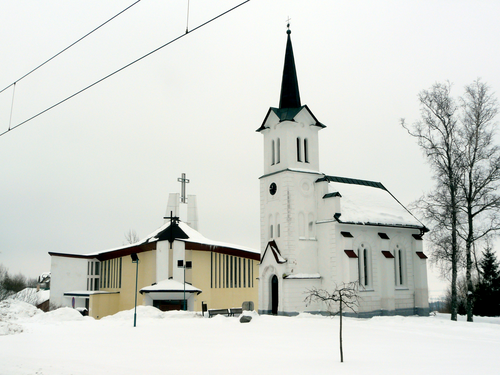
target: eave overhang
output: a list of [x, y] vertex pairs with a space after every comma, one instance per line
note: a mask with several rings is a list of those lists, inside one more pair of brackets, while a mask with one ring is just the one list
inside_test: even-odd
[[274, 113], [278, 118], [280, 123], [286, 121], [291, 121], [295, 122], [295, 118], [300, 111], [305, 108], [312, 117], [314, 121], [310, 126], [317, 126], [321, 128], [326, 128], [326, 125], [320, 123], [306, 104], [302, 106], [297, 108], [280, 108], [270, 107], [259, 129], [255, 131], [260, 132], [269, 128], [265, 126], [271, 113]]

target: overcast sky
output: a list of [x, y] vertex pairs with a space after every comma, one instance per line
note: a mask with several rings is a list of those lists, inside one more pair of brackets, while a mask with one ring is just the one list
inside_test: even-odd
[[[0, 138], [0, 262], [13, 273], [21, 272], [32, 277], [50, 269], [49, 252], [91, 253], [125, 244], [125, 232], [132, 228], [142, 238], [162, 224], [169, 192], [179, 192], [178, 177], [184, 172], [190, 180], [187, 191], [198, 196], [199, 229], [207, 238], [259, 248], [259, 178], [263, 172], [262, 135], [256, 132], [270, 106], [278, 106], [286, 37], [286, 20], [290, 17], [294, 52], [302, 101], [327, 128], [320, 132], [320, 170], [326, 174], [380, 181], [406, 206], [433, 187], [430, 170], [415, 142], [398, 123], [402, 117], [412, 124], [419, 116], [417, 93], [438, 81], [452, 81], [455, 95], [461, 95], [465, 85], [480, 77], [498, 92], [500, 85], [500, 50], [498, 46], [500, 1], [326, 1], [252, 0], [241, 7]], [[12, 127], [186, 31], [187, 1], [143, 0], [122, 15], [16, 85], [11, 123]], [[0, 1], [0, 90], [135, 1], [9, 1]], [[189, 28], [191, 29], [239, 3], [232, 0], [190, 0]], [[0, 133], [8, 129], [13, 87], [0, 94]], [[443, 287], [430, 272], [431, 294]]]

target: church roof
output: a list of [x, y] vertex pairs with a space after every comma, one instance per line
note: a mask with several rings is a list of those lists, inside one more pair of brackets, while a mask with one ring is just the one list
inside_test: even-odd
[[365, 225], [391, 226], [420, 229], [427, 232], [429, 230], [387, 190], [382, 183], [372, 181], [332, 176], [326, 176], [317, 180], [317, 182], [328, 181], [328, 193], [322, 198], [329, 199], [336, 197], [340, 200], [340, 212], [333, 213], [334, 217], [339, 223]]
[[290, 36], [291, 32], [288, 28], [287, 33], [287, 40], [283, 73], [281, 88], [280, 101], [279, 108], [297, 108], [301, 107], [301, 104], [297, 76], [294, 59], [292, 44]]
[[[177, 227], [173, 232], [175, 240], [186, 242], [186, 250], [212, 251], [225, 254], [243, 257], [255, 260], [260, 260], [260, 251], [250, 248], [218, 241], [210, 240], [184, 222], [179, 222]], [[169, 240], [171, 232], [170, 227], [171, 223], [167, 222], [162, 226], [145, 238], [133, 244], [107, 250], [83, 255], [79, 254], [62, 253], [48, 252], [52, 256], [58, 256], [78, 258], [97, 259], [101, 261], [118, 258], [119, 257], [128, 256], [133, 253], [140, 253], [156, 249], [156, 242], [164, 240]]]
[[259, 132], [267, 128], [265, 125], [271, 113], [273, 113], [279, 118], [279, 122], [288, 121], [295, 121], [295, 117], [305, 108], [315, 121], [314, 125], [324, 128], [326, 126], [319, 122], [307, 106], [308, 105], [301, 105], [300, 95], [292, 45], [290, 36], [291, 32], [288, 28], [287, 33], [287, 40], [282, 80], [281, 87], [279, 108], [271, 107], [266, 115], [261, 127], [256, 131]]

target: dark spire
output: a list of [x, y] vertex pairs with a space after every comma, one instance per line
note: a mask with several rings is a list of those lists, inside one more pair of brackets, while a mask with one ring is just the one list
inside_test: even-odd
[[279, 108], [297, 108], [301, 107], [297, 76], [296, 71], [291, 41], [289, 23], [287, 33], [288, 34], [287, 41], [283, 73]]

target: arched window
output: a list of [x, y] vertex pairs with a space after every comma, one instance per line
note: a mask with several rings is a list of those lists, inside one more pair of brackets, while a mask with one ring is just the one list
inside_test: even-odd
[[280, 236], [280, 215], [278, 214], [276, 214], [276, 237], [279, 238]]
[[276, 147], [277, 145], [276, 149], [277, 147], [276, 154], [276, 164], [280, 163], [280, 138], [278, 138], [277, 140]]
[[309, 163], [308, 152], [308, 139], [304, 139], [304, 161], [307, 163]]
[[358, 248], [358, 267], [359, 281], [360, 285], [366, 288], [372, 286], [371, 273], [371, 255], [368, 247], [363, 242]]
[[300, 162], [302, 161], [301, 156], [301, 140], [298, 136], [297, 141], [297, 161]]
[[269, 239], [272, 239], [274, 234], [273, 231], [273, 217], [271, 214], [269, 217], [269, 224], [268, 222], [269, 228]]
[[398, 245], [397, 244], [394, 250], [394, 258], [395, 280], [395, 285], [396, 287], [405, 285], [406, 270], [405, 269], [405, 254], [402, 248]]
[[271, 147], [271, 163], [272, 161], [271, 165], [274, 165], [275, 163], [275, 142], [276, 141], [272, 140]]
[[305, 216], [303, 212], [300, 212], [298, 218], [298, 223], [299, 237], [305, 238]]
[[315, 238], [314, 218], [314, 217], [312, 213], [309, 213], [308, 218], [308, 234], [309, 238]]

